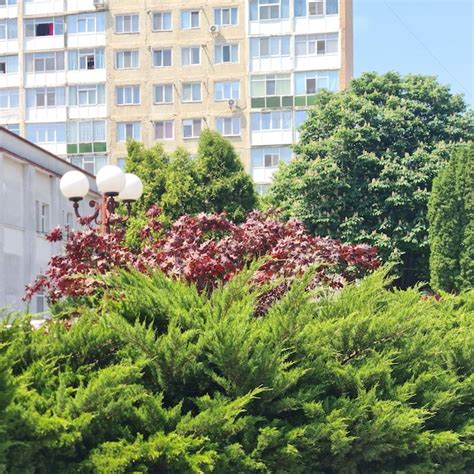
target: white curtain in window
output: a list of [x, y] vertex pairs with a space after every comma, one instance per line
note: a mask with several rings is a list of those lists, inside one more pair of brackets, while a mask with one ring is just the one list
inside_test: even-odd
[[104, 69], [105, 67], [105, 59], [104, 48], [97, 48], [95, 51], [95, 69]]
[[78, 68], [78, 52], [77, 50], [73, 50], [68, 52], [68, 66], [69, 70], [77, 70]]
[[94, 121], [93, 124], [93, 131], [94, 141], [104, 141], [106, 140], [105, 136], [106, 134], [105, 125], [105, 121]]

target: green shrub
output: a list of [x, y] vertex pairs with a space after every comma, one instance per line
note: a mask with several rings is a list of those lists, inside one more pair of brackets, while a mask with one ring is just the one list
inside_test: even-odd
[[15, 390], [8, 398], [0, 398], [1, 460], [8, 473], [136, 472], [215, 473], [418, 472], [470, 472], [474, 469], [472, 404], [474, 388], [474, 293], [422, 301], [418, 290], [388, 291], [381, 271], [337, 294], [309, 293], [305, 290], [310, 275], [300, 280], [262, 319], [254, 316], [256, 296], [248, 283], [251, 274], [241, 274], [209, 296], [197, 292], [195, 288], [161, 275], [125, 273], [112, 278], [110, 289], [100, 301], [71, 310], [82, 313], [72, 324], [58, 319], [39, 330], [30, 329], [27, 321], [17, 321], [0, 331], [0, 366], [5, 368], [0, 384]]

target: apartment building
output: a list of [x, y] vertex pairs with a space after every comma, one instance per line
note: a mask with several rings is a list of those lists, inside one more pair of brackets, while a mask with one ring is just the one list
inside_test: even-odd
[[232, 141], [246, 168], [253, 177], [259, 192], [265, 191], [279, 162], [291, 159], [291, 144], [297, 140], [299, 127], [319, 90], [323, 88], [335, 91], [345, 87], [352, 74], [352, 0], [179, 0], [175, 2], [153, 0], [0, 0], [0, 123], [46, 149], [93, 173], [108, 162], [123, 164], [126, 154], [126, 140], [131, 137], [142, 141], [148, 146], [160, 141], [168, 151], [181, 144], [194, 155], [200, 131], [205, 127], [216, 129]]

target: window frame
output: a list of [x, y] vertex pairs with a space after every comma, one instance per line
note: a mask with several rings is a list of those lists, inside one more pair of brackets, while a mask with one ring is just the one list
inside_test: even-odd
[[[174, 102], [174, 84], [172, 83], [162, 83], [158, 84], [154, 84], [153, 87], [153, 100], [155, 105], [166, 105], [173, 104]], [[167, 94], [166, 93], [166, 87], [167, 89], [168, 87], [171, 92], [171, 101], [157, 101], [157, 88], [159, 88], [160, 87], [164, 88], [163, 89], [163, 94], [162, 92], [163, 99], [165, 99]]]
[[[130, 139], [140, 141], [142, 136], [141, 131], [141, 121], [132, 121], [128, 122], [116, 122], [116, 143], [122, 143], [126, 142]], [[128, 136], [127, 129], [130, 125], [132, 128], [132, 133]], [[120, 131], [123, 127], [123, 133]], [[123, 134], [123, 139], [121, 138]]]
[[[180, 11], [180, 26], [182, 30], [187, 29], [185, 30], [194, 29], [198, 29], [200, 28], [201, 20], [200, 9], [184, 9]], [[189, 16], [189, 27], [184, 27], [183, 15], [185, 15], [188, 14]], [[193, 20], [192, 22], [193, 14], [196, 14], [197, 12], [197, 19], [198, 17], [197, 26], [193, 26]]]
[[[197, 81], [194, 81], [190, 82], [184, 82], [182, 83], [181, 92], [181, 102], [184, 103], [191, 103], [202, 102], [202, 83]], [[186, 88], [190, 88], [190, 91], [191, 97], [189, 100], [184, 98], [187, 93], [186, 94], [185, 89]], [[194, 99], [195, 88], [196, 89], [198, 89], [199, 93], [199, 97], [198, 99]]]
[[[124, 85], [116, 86], [115, 89], [116, 100], [115, 101], [116, 106], [122, 107], [123, 106], [134, 106], [141, 105], [141, 84], [134, 84], [132, 85]], [[127, 89], [131, 89], [130, 96], [132, 100], [131, 102], [125, 102], [126, 95], [127, 95]], [[123, 104], [119, 102], [119, 91], [121, 91], [121, 95], [124, 100]], [[138, 102], [134, 102], [136, 91], [138, 88]]]
[[[161, 68], [172, 67], [173, 65], [173, 48], [171, 47], [164, 47], [160, 48], [154, 49], [152, 51], [152, 64], [153, 68]], [[169, 54], [170, 65], [164, 65], [165, 53]], [[155, 61], [155, 57], [156, 58], [158, 53], [161, 53], [161, 64], [157, 65]]]
[[[140, 13], [124, 13], [120, 14], [114, 16], [114, 34], [140, 34]], [[125, 31], [124, 27], [125, 23], [125, 18], [130, 17], [130, 31]], [[118, 21], [121, 17], [122, 31], [118, 31]], [[133, 29], [134, 23], [134, 18], [137, 18], [136, 25], [137, 29], [135, 30]]]
[[[239, 26], [239, 7], [226, 6], [224, 7], [215, 7], [213, 10], [213, 18], [214, 24], [220, 27], [235, 26]], [[223, 11], [229, 10], [229, 22], [225, 24], [222, 20], [223, 16]], [[232, 20], [235, 16], [236, 21], [233, 24]], [[232, 11], [235, 11], [235, 15], [233, 15]], [[218, 18], [219, 15], [219, 20]]]
[[[233, 80], [235, 81], [229, 80], [221, 80], [217, 81], [214, 81], [214, 101], [219, 102], [221, 102], [231, 100], [240, 100], [240, 81], [238, 80]], [[222, 84], [222, 98], [218, 99], [217, 96], [217, 84]], [[230, 97], [224, 97], [225, 88], [225, 84], [229, 84], [230, 86]], [[234, 89], [233, 84], [235, 84], [236, 82], [238, 86], [237, 89], [237, 97], [234, 97]]]
[[[227, 137], [241, 137], [241, 116], [218, 116], [215, 120], [216, 129], [222, 136]], [[230, 125], [231, 133], [225, 133], [226, 126], [226, 121], [230, 121]], [[234, 129], [236, 123], [238, 130], [237, 133]]]
[[[193, 45], [191, 46], [182, 46], [181, 49], [181, 66], [197, 66], [201, 65], [201, 48], [202, 47]], [[196, 63], [192, 62], [194, 55], [193, 49], [194, 50], [198, 50], [198, 56], [199, 62]], [[183, 62], [185, 57], [187, 57], [187, 63]], [[187, 54], [184, 54], [185, 51], [187, 51]]]
[[[203, 129], [203, 119], [201, 118], [189, 118], [187, 119], [182, 119], [182, 138], [185, 140], [198, 139]], [[191, 125], [192, 129], [192, 135], [188, 136], [185, 136], [185, 127]], [[195, 126], [195, 122], [196, 122], [199, 121], [199, 132], [200, 133], [196, 134]], [[191, 124], [188, 123], [191, 122]]]
[[[154, 140], [161, 140], [165, 141], [174, 140], [175, 135], [174, 124], [174, 120], [158, 120], [153, 122], [153, 132]], [[162, 124], [163, 130], [163, 137], [158, 139], [157, 134], [157, 126], [158, 124]], [[167, 124], [171, 124], [171, 136], [167, 136], [166, 132], [167, 130], [166, 124], [167, 126]]]
[[[151, 16], [152, 32], [166, 32], [173, 31], [173, 15], [171, 10], [162, 10], [158, 11], [153, 11]], [[161, 15], [161, 28], [155, 28], [155, 16], [158, 16], [156, 15]], [[169, 28], [165, 28], [163, 27], [164, 23], [164, 15], [169, 15], [169, 23], [170, 27]]]
[[[129, 50], [115, 50], [114, 59], [114, 69], [119, 70], [138, 69], [140, 66], [140, 53], [139, 49], [131, 49]], [[130, 64], [132, 64], [134, 55], [133, 53], [136, 53], [136, 57], [137, 65], [135, 66], [125, 66], [125, 55], [126, 53], [130, 53]], [[122, 54], [122, 61], [124, 65], [124, 67], [119, 67], [118, 65], [119, 61], [118, 59], [120, 54]]]

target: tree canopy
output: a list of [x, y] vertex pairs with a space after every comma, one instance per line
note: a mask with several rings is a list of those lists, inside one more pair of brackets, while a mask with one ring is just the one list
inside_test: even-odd
[[474, 138], [473, 114], [466, 111], [466, 104], [461, 96], [451, 94], [449, 88], [438, 83], [435, 78], [418, 75], [401, 76], [395, 73], [380, 75], [368, 72], [352, 82], [348, 90], [340, 93], [320, 92], [316, 98], [316, 103], [302, 127], [299, 142], [295, 145], [296, 158], [277, 172], [268, 197], [269, 204], [282, 208], [286, 216], [299, 218], [315, 233], [351, 242], [362, 242], [377, 246], [384, 261], [402, 261], [401, 270], [406, 285], [419, 278], [428, 278], [428, 232], [427, 205], [432, 183], [442, 164], [448, 159], [452, 144]]
[[158, 204], [162, 207], [165, 217], [170, 221], [176, 220], [182, 215], [203, 212], [226, 212], [232, 220], [243, 221], [247, 213], [256, 207], [257, 199], [251, 178], [245, 171], [240, 160], [231, 143], [217, 132], [207, 129], [200, 134], [197, 157], [193, 159], [185, 149], [179, 148], [172, 154], [166, 153], [162, 145], [158, 144], [148, 149], [136, 141], [129, 141], [128, 146], [128, 156], [126, 160], [126, 170], [140, 176], [144, 183], [144, 193], [137, 208], [142, 216], [152, 205]]
[[434, 181], [429, 203], [429, 215], [430, 227], [429, 231], [430, 253], [430, 282], [433, 288], [448, 291], [457, 291], [474, 288], [474, 142], [455, 151], [449, 162]]

